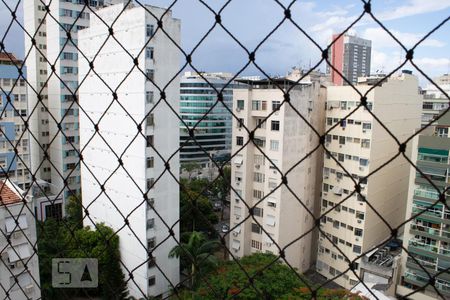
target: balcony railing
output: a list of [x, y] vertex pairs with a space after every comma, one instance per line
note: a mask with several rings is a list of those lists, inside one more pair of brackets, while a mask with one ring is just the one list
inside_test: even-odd
[[423, 198], [428, 198], [436, 200], [440, 199], [439, 198], [439, 193], [434, 191], [430, 191], [419, 189], [415, 189], [414, 194], [416, 196], [425, 197]]

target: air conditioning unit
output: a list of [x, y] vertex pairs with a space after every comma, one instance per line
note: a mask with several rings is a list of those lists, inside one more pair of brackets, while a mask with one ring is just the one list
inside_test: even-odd
[[255, 167], [256, 169], [260, 169], [260, 165], [258, 164], [256, 164]]
[[33, 285], [29, 285], [24, 288], [25, 293], [29, 294], [33, 292]]
[[355, 238], [355, 241], [359, 241], [359, 238]]
[[362, 132], [365, 133], [366, 133], [366, 130], [363, 129]]
[[342, 148], [342, 145], [339, 145], [339, 148]]
[[340, 179], [336, 179], [338, 183], [339, 181], [340, 183]]
[[366, 169], [363, 167], [359, 167], [360, 172], [361, 171], [364, 171]]
[[238, 233], [236, 232], [231, 233], [233, 234], [233, 236], [237, 237], [238, 235]]
[[319, 239], [322, 243], [324, 240], [324, 238], [320, 237]]
[[357, 220], [357, 221], [360, 225], [362, 222], [361, 220]]
[[236, 111], [239, 112], [242, 110], [238, 107], [236, 107]]
[[236, 215], [236, 220], [239, 220], [240, 218], [240, 216], [238, 215]]
[[325, 175], [324, 178], [327, 179], [330, 177], [327, 175]]
[[325, 145], [327, 148], [330, 144], [331, 143], [325, 143]]

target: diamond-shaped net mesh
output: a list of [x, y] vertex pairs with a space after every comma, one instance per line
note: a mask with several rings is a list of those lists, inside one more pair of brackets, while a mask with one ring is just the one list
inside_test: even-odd
[[[213, 5], [208, 1], [194, 1], [202, 18], [209, 18], [210, 27], [199, 29], [201, 36], [189, 51], [181, 45], [180, 20], [174, 19], [171, 12], [183, 1], [175, 0], [162, 9], [137, 1], [111, 6], [120, 1], [56, 0], [2, 1], [3, 33], [0, 39], [0, 58], [9, 64], [0, 78], [1, 109], [0, 126], [2, 149], [0, 167], [3, 177], [0, 213], [0, 299], [61, 299], [66, 296], [87, 299], [163, 298], [168, 299], [382, 299], [366, 271], [362, 271], [361, 262], [369, 260], [380, 250], [395, 246], [401, 252], [408, 271], [390, 253], [388, 268], [382, 260], [375, 263], [377, 282], [395, 289], [395, 282], [406, 287], [397, 296], [403, 299], [419, 299], [425, 293], [441, 299], [450, 298], [450, 210], [447, 198], [448, 168], [441, 172], [436, 164], [448, 165], [448, 153], [416, 154], [418, 136], [434, 128], [436, 122], [445, 121], [448, 105], [425, 125], [407, 135], [398, 136], [390, 123], [372, 107], [373, 94], [405, 66], [409, 65], [449, 101], [448, 93], [415, 63], [415, 54], [434, 33], [448, 27], [449, 16], [433, 21], [433, 27], [408, 49], [373, 11], [371, 1], [353, 1], [362, 10], [328, 45], [322, 46], [302, 23], [302, 10], [293, 10], [299, 0], [288, 3], [275, 0], [270, 14], [279, 21], [266, 33], [257, 31], [258, 40], [252, 48], [241, 41], [241, 35], [224, 13], [236, 0]], [[355, 27], [370, 20], [406, 55], [388, 74], [377, 75], [366, 89], [345, 77], [341, 68], [334, 65], [330, 49]], [[377, 167], [355, 175], [344, 161], [353, 157], [336, 151], [331, 144], [334, 139], [345, 145], [345, 136], [335, 135], [362, 116], [370, 117], [386, 144], [393, 143], [398, 151], [376, 163]], [[392, 213], [369, 197], [365, 187], [400, 161], [413, 169], [416, 184], [429, 188], [413, 192], [423, 201], [415, 201], [409, 216], [392, 224]], [[272, 76], [258, 59], [262, 50], [281, 28], [288, 25], [293, 28], [288, 39], [301, 38], [317, 51], [317, 56], [297, 78], [289, 80]], [[345, 112], [337, 119], [329, 118], [329, 110], [342, 108], [342, 101], [335, 108], [328, 98], [321, 122], [312, 122], [311, 115], [324, 108], [300, 107], [296, 98], [305, 85], [304, 81], [314, 75], [319, 67], [326, 67], [352, 91], [353, 106], [346, 102]], [[288, 118], [297, 120], [310, 135], [300, 151], [292, 150], [290, 165], [282, 168], [269, 150], [283, 146], [260, 138], [262, 127], [277, 131], [284, 127], [272, 120], [282, 111], [289, 111]], [[273, 235], [269, 226], [278, 226], [259, 209], [281, 190], [312, 225], [302, 229], [301, 235], [282, 240]], [[211, 56], [226, 61], [239, 54], [243, 62], [220, 86], [210, 78], [196, 60], [200, 48], [207, 47], [209, 38], [219, 31], [239, 52], [222, 53], [221, 49], [211, 49]], [[346, 180], [353, 189], [343, 191], [327, 181], [330, 169], [324, 170], [323, 189], [317, 199], [305, 199], [299, 193], [296, 169], [314, 158], [322, 174], [322, 158], [334, 167], [339, 180]], [[354, 210], [356, 197], [376, 226], [386, 233], [382, 238], [374, 237], [370, 247], [347, 244], [329, 231], [330, 226], [363, 238], [363, 231], [333, 219], [336, 213], [353, 213], [349, 219], [365, 219]], [[206, 122], [214, 123], [216, 110], [229, 115], [238, 134], [233, 134], [231, 155], [220, 159], [211, 152], [200, 135]], [[194, 71], [215, 102], [198, 110], [195, 120], [181, 114], [179, 91], [182, 71]], [[241, 156], [249, 149], [270, 167], [270, 174], [251, 173], [251, 181], [267, 182], [270, 176], [277, 178], [266, 194], [252, 191], [254, 200], [237, 185], [246, 163]], [[257, 127], [246, 121], [236, 95], [232, 102], [224, 100], [231, 86], [240, 91], [270, 89], [281, 100], [274, 105], [249, 100], [248, 109], [271, 111], [263, 114], [246, 116], [259, 118]], [[54, 258], [98, 258], [98, 287], [82, 286], [92, 275], [51, 264]], [[197, 165], [179, 165], [179, 154], [193, 147], [209, 161], [207, 178], [197, 178]], [[328, 255], [344, 268], [327, 265], [327, 271], [301, 273], [300, 269], [315, 268], [311, 261], [321, 260]], [[22, 61], [15, 58], [8, 43], [23, 36], [26, 53]], [[252, 252], [262, 252], [263, 244], [270, 244], [270, 254], [241, 257], [245, 242]], [[295, 215], [281, 216], [275, 221], [293, 227], [302, 225]], [[242, 229], [267, 237], [265, 241], [239, 239]], [[337, 289], [336, 282], [349, 289], [358, 283], [365, 296]], [[255, 81], [241, 78], [248, 69], [258, 72], [262, 78]], [[306, 253], [314, 253], [308, 267], [294, 261]], [[55, 287], [55, 272], [67, 280], [65, 288]], [[214, 212], [210, 199], [229, 203]], [[222, 232], [218, 222], [225, 215], [231, 225]], [[398, 240], [402, 232], [411, 232], [412, 239], [401, 244]], [[361, 148], [384, 149], [368, 141]], [[429, 162], [418, 164], [417, 155], [428, 156]], [[296, 247], [303, 240], [307, 240], [307, 250]], [[332, 203], [325, 192], [340, 196]], [[274, 63], [285, 58], [274, 56], [269, 59]], [[373, 224], [364, 224], [366, 236]], [[185, 133], [185, 139], [180, 143], [179, 130]], [[290, 51], [290, 43], [280, 45]], [[409, 174], [398, 174], [408, 181]]]

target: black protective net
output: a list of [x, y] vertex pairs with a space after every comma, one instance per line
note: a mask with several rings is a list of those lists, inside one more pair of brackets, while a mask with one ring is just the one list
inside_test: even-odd
[[[2, 9], [11, 12], [0, 40], [0, 55], [9, 61], [17, 74], [10, 87], [0, 86], [3, 104], [0, 119], [14, 114], [22, 127], [13, 137], [0, 125], [0, 132], [15, 161], [23, 165], [28, 177], [21, 187], [27, 195], [39, 195], [51, 204], [46, 210], [47, 220], [40, 218], [33, 202], [24, 196], [15, 205], [2, 205], [0, 217], [0, 247], [1, 268], [0, 293], [2, 299], [58, 299], [76, 297], [80, 299], [123, 299], [128, 297], [125, 286], [134, 284], [137, 297], [147, 299], [156, 296], [167, 299], [361, 299], [365, 298], [341, 290], [333, 293], [331, 285], [338, 277], [353, 274], [368, 290], [368, 297], [379, 298], [363, 281], [356, 262], [372, 251], [399, 237], [399, 232], [409, 229], [409, 222], [434, 212], [437, 206], [442, 207], [443, 226], [449, 222], [450, 210], [447, 198], [448, 181], [438, 184], [415, 164], [416, 158], [408, 157], [406, 153], [414, 138], [444, 116], [450, 108], [440, 112], [436, 118], [404, 140], [400, 140], [371, 109], [367, 96], [383, 82], [407, 65], [411, 66], [449, 100], [449, 96], [414, 60], [416, 51], [434, 32], [448, 28], [449, 17], [434, 21], [435, 25], [412, 48], [407, 48], [372, 11], [371, 1], [353, 1], [361, 7], [360, 14], [326, 47], [321, 46], [298, 21], [302, 16], [293, 14], [292, 6], [299, 4], [295, 0], [287, 4], [274, 0], [277, 8], [269, 13], [278, 16], [279, 22], [254, 48], [247, 47], [223, 19], [223, 13], [234, 0], [228, 0], [217, 10], [206, 1], [198, 0], [202, 14], [210, 19], [211, 25], [190, 52], [184, 49], [177, 37], [173, 37], [164, 25], [170, 11], [183, 1], [174, 0], [163, 13], [156, 14], [153, 8], [139, 1], [128, 2], [114, 19], [102, 23], [105, 39], [97, 54], [87, 55], [81, 51], [74, 33], [84, 28], [87, 19], [100, 18], [98, 9], [103, 3], [85, 0], [71, 1], [74, 8], [72, 12], [59, 8], [57, 0], [35, 2], [34, 26], [27, 25], [17, 17], [22, 5], [29, 10], [31, 1], [13, 2], [2, 0]], [[314, 220], [315, 227], [305, 229], [303, 234], [283, 247], [275, 244], [278, 252], [251, 260], [239, 259], [230, 247], [229, 239], [234, 229], [250, 219], [265, 233], [270, 236], [259, 218], [255, 216], [255, 205], [245, 199], [231, 184], [229, 173], [230, 163], [247, 145], [253, 145], [278, 172], [282, 182], [257, 203], [263, 203], [275, 190], [284, 188], [292, 192], [293, 181], [287, 178], [289, 172], [318, 150], [332, 159], [354, 184], [354, 189], [331, 207], [318, 213], [309, 210], [299, 197], [294, 197]], [[317, 144], [310, 145], [307, 156], [296, 158], [297, 163], [286, 171], [280, 170], [255, 137], [256, 129], [242, 124], [235, 111], [224, 100], [224, 91], [250, 67], [283, 93], [284, 98], [279, 107], [288, 106], [310, 127], [317, 137]], [[362, 92], [331, 63], [329, 51], [335, 42], [364, 19], [375, 22], [406, 54], [394, 69], [382, 76], [368, 89]], [[357, 112], [365, 109], [398, 146], [398, 152], [366, 176], [355, 178], [326, 146], [326, 136]], [[406, 160], [434, 190], [435, 201], [410, 215], [400, 225], [392, 226], [362, 192], [362, 183], [370, 182], [370, 178], [398, 158]], [[360, 99], [359, 104], [322, 134], [292, 105], [290, 93], [308, 76], [321, 66], [335, 71]], [[356, 194], [378, 217], [392, 233], [383, 242], [351, 259], [341, 250], [342, 246], [320, 228], [321, 221]], [[303, 72], [299, 79], [286, 87], [272, 77], [258, 61], [259, 50], [285, 24], [295, 27], [295, 33], [313, 44], [320, 56]], [[308, 235], [318, 236], [321, 232], [349, 267], [330, 278], [316, 281], [298, 272], [286, 255], [286, 248]], [[218, 30], [223, 31], [242, 52], [245, 62], [221, 89], [209, 81], [193, 58], [208, 37]], [[227, 159], [216, 160], [196, 137], [198, 126], [218, 107], [225, 108], [245, 133], [245, 143]], [[186, 70], [193, 70], [214, 90], [216, 101], [193, 126], [180, 116], [177, 104], [179, 99], [169, 99], [166, 92]], [[437, 267], [411, 253], [408, 247], [399, 245], [423, 276], [402, 299], [413, 299], [414, 294], [427, 290], [433, 292], [437, 298], [448, 299], [450, 295], [449, 264], [450, 247], [447, 235], [446, 248], [435, 247], [438, 259], [448, 262]], [[52, 288], [52, 258], [98, 258], [99, 272], [98, 287]], [[79, 102], [79, 89], [90, 80], [89, 75], [101, 81], [110, 98], [110, 102], [97, 120], [89, 119], [92, 135], [85, 138], [84, 148], [80, 148], [77, 128], [69, 128], [66, 124], [76, 122], [81, 114], [90, 115]], [[175, 150], [165, 154], [146, 133], [146, 123], [151, 122], [159, 107], [163, 107], [181, 123], [190, 137]], [[211, 217], [211, 207], [204, 208], [201, 200], [218, 189], [240, 199], [247, 209], [246, 215], [224, 235], [219, 232], [216, 217]], [[115, 25], [130, 4], [142, 8], [155, 27], [147, 28], [146, 40], [139, 52], [130, 50], [115, 34]], [[155, 40], [164, 38], [165, 42], [176, 48], [182, 61], [177, 72], [171, 74], [165, 82], [159, 82], [156, 75], [139, 65], [138, 58], [144, 55], [153, 56], [148, 47]], [[133, 72], [139, 72], [152, 87], [153, 106], [143, 118], [135, 119], [120, 96], [120, 88]], [[195, 144], [211, 161], [213, 171], [209, 179], [201, 182], [193, 189], [192, 179], [180, 179], [179, 170], [170, 165], [178, 159], [180, 151], [189, 144]], [[134, 140], [145, 140], [153, 155], [152, 161], [145, 162], [153, 166], [153, 159], [163, 166], [163, 171], [143, 186], [133, 178], [133, 172], [124, 161]], [[134, 124], [130, 144], [119, 151], [109, 144], [102, 131], [102, 120], [112, 105], [119, 106]], [[115, 86], [102, 77], [102, 72], [96, 70], [96, 59], [105, 44], [112, 42], [128, 57], [129, 70]], [[179, 188], [183, 204], [176, 222], [167, 222], [149, 193], [164, 177], [170, 177], [174, 187]], [[105, 187], [116, 172], [128, 174], [130, 187], [140, 190], [142, 200], [126, 214], [120, 211], [117, 198]], [[96, 177], [96, 170], [84, 162], [83, 151], [94, 137], [104, 140], [105, 150], [114, 155], [115, 160], [110, 162], [111, 176], [101, 179]], [[157, 241], [142, 240], [133, 227], [133, 213], [143, 207], [152, 210], [160, 235]], [[119, 253], [119, 234], [122, 230], [131, 232], [130, 239], [135, 239], [148, 254], [147, 259], [135, 264], [125, 263]], [[117, 228], [110, 228], [91, 217], [89, 209], [99, 197], [106, 197], [111, 207], [117, 211], [123, 225]], [[169, 241], [175, 245], [174, 250], [163, 255], [179, 257], [182, 266], [180, 280], [173, 281], [163, 265], [152, 254]], [[167, 282], [167, 289], [161, 293], [150, 295], [148, 289], [137, 283], [135, 272], [143, 266], [157, 269], [160, 276], [146, 278], [150, 287], [160, 278]], [[51, 34], [44, 29], [49, 22], [59, 25], [60, 46], [54, 60], [47, 57], [48, 48], [38, 42]], [[26, 41], [24, 60], [16, 60], [10, 52], [8, 42], [12, 27], [20, 28]], [[64, 80], [72, 70], [59, 68], [59, 62], [70, 58], [90, 66], [84, 77], [74, 75], [71, 80]], [[93, 178], [99, 193], [81, 201], [80, 169]], [[47, 87], [51, 80], [58, 80], [62, 91], [60, 107], [51, 107], [51, 95]], [[71, 158], [68, 168], [61, 168], [60, 160], [50, 156], [51, 149], [62, 145]], [[22, 112], [14, 93], [21, 88], [26, 88], [28, 95], [27, 113]], [[2, 164], [0, 168], [5, 180], [16, 181], [12, 164]], [[191, 219], [201, 224], [208, 235], [203, 234], [193, 237], [184, 227], [196, 228]], [[29, 71], [43, 63], [48, 66], [40, 70], [46, 79], [39, 83]], [[24, 157], [21, 146], [29, 142], [37, 154]], [[64, 216], [58, 213], [62, 197], [67, 205]], [[14, 187], [2, 184], [2, 195]], [[28, 250], [18, 247], [18, 239], [28, 246]], [[267, 122], [277, 109], [260, 121]], [[33, 216], [25, 222], [22, 215]], [[83, 225], [89, 224], [91, 229], [83, 229]], [[32, 234], [35, 220], [36, 235]], [[37, 127], [36, 119], [43, 123]], [[9, 203], [5, 195], [2, 202]]]

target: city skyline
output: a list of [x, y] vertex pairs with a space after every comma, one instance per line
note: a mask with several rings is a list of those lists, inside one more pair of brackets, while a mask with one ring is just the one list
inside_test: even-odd
[[[372, 3], [372, 11], [407, 48], [411, 47], [450, 13], [450, 0], [433, 0], [429, 1], [411, 0], [400, 3], [390, 0], [385, 0]], [[283, 76], [292, 66], [309, 67], [318, 62], [321, 56], [320, 51], [289, 22], [285, 22], [256, 52], [256, 63], [271, 76]], [[337, 5], [321, 1], [297, 2], [291, 6], [292, 18], [323, 48], [330, 42], [332, 34], [343, 30], [363, 12], [363, 2], [346, 0]], [[283, 9], [273, 1], [258, 1], [258, 6], [238, 0], [233, 0], [223, 11], [221, 15], [224, 26], [251, 51], [284, 17]], [[194, 66], [200, 71], [237, 73], [248, 61], [248, 56], [240, 46], [217, 25], [191, 58]], [[366, 15], [350, 30], [359, 36], [373, 41], [371, 73], [380, 72], [388, 73], [404, 59], [405, 53], [383, 29]], [[214, 23], [214, 15], [197, 0], [178, 1], [172, 8], [174, 17], [183, 20], [181, 46], [188, 53]], [[445, 48], [450, 44], [450, 37], [446, 35], [443, 26], [423, 42], [415, 51], [415, 63], [432, 77], [450, 72], [450, 58]], [[19, 59], [24, 57], [23, 39], [14, 38], [23, 31], [16, 23], [9, 32], [5, 40], [6, 51], [15, 52]], [[0, 37], [2, 37], [11, 19], [10, 13], [2, 2], [0, 13]], [[145, 4], [167, 7], [168, 2], [159, 0], [151, 1], [147, 0]], [[260, 72], [251, 65], [241, 75], [253, 75]], [[217, 10], [225, 1], [214, 3], [207, 3]], [[20, 22], [23, 18], [20, 1], [17, 13]], [[427, 81], [419, 74], [420, 85], [426, 85]], [[5, 2], [14, 7], [15, 1], [9, 0]], [[236, 18], [240, 13], [245, 13], [246, 18]], [[414, 69], [408, 62], [404, 68]], [[269, 17], [261, 19], [262, 15], [271, 13]], [[284, 0], [280, 2], [286, 5], [291, 2]], [[391, 9], [385, 9], [388, 4]], [[416, 22], [418, 17], [422, 22]], [[325, 70], [325, 64], [320, 67]]]

